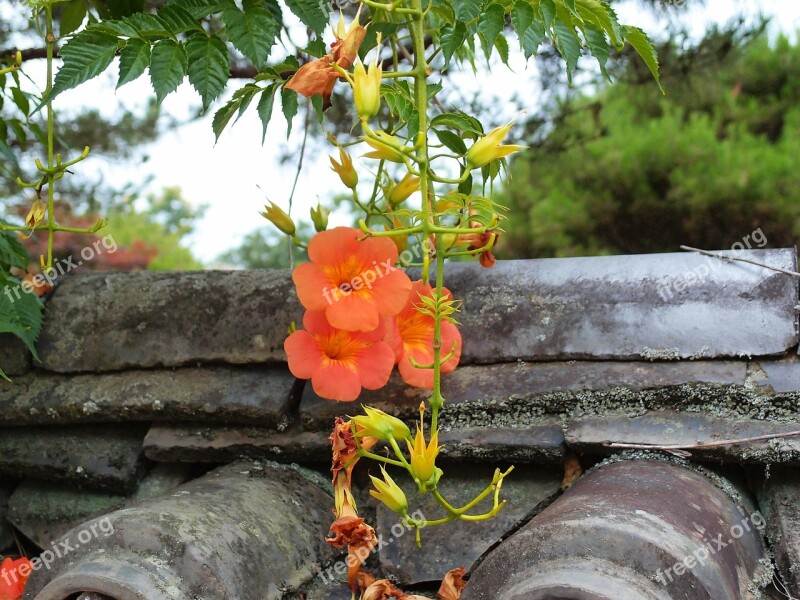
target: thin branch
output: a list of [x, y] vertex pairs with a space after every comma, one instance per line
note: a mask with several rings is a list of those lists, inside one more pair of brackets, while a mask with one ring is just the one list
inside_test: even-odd
[[681, 245], [680, 249], [711, 257], [733, 262], [741, 262], [750, 264], [774, 271], [800, 278], [800, 273], [778, 267], [771, 266], [763, 263], [744, 258], [723, 255], [683, 245]]
[[686, 456], [692, 456], [687, 450], [701, 450], [710, 448], [737, 445], [744, 443], [781, 439], [791, 437], [800, 436], [800, 430], [787, 432], [774, 434], [767, 434], [742, 438], [712, 441], [702, 441], [691, 444], [668, 444], [664, 445], [654, 444], [646, 444], [615, 442], [605, 442], [603, 447], [623, 449], [654, 450], [661, 450]]

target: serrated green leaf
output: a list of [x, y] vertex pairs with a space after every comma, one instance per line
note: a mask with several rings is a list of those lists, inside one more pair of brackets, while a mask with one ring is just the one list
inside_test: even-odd
[[61, 10], [59, 22], [59, 36], [62, 38], [76, 31], [82, 24], [87, 14], [87, 5], [86, 0], [72, 0], [65, 4]]
[[150, 13], [136, 13], [127, 18], [123, 22], [129, 25], [139, 32], [139, 35], [145, 37], [168, 37], [172, 35], [168, 25], [158, 16]]
[[435, 116], [431, 121], [431, 126], [436, 127], [448, 127], [458, 129], [465, 133], [470, 133], [479, 136], [484, 135], [484, 130], [480, 122], [473, 117], [462, 112], [454, 112], [450, 113], [446, 113]]
[[16, 87], [12, 87], [11, 90], [12, 99], [19, 110], [26, 116], [27, 116], [30, 111], [30, 103], [28, 97], [20, 88]]
[[99, 75], [111, 64], [118, 47], [118, 39], [114, 36], [99, 31], [89, 30], [84, 30], [73, 37], [60, 51], [60, 55], [64, 62], [56, 75], [54, 85], [50, 93], [36, 110], [38, 110], [48, 102], [52, 102], [58, 95], [83, 83]]
[[25, 290], [16, 279], [3, 277], [2, 282], [3, 289], [0, 295], [0, 332], [15, 334], [28, 348], [38, 361], [35, 344], [42, 327], [42, 305], [37, 296]]
[[456, 154], [461, 155], [466, 154], [467, 150], [465, 143], [460, 137], [451, 131], [445, 130], [433, 129], [434, 133], [443, 145]]
[[12, 267], [16, 267], [22, 269], [26, 268], [30, 259], [27, 250], [21, 243], [15, 234], [8, 232], [0, 232], [0, 269], [5, 273]]
[[619, 47], [621, 33], [620, 26], [615, 12], [608, 4], [599, 0], [576, 0], [576, 5], [578, 10], [584, 21], [593, 23], [603, 31], [610, 39], [612, 44]]
[[129, 38], [120, 55], [119, 72], [119, 78], [116, 88], [136, 79], [143, 74], [150, 63], [151, 53], [151, 48], [149, 43], [143, 40], [136, 38]]
[[170, 39], [165, 39], [157, 42], [152, 49], [150, 69], [151, 82], [156, 94], [159, 105], [167, 95], [175, 90], [182, 82], [188, 71], [188, 59], [184, 46]]
[[173, 34], [177, 34], [197, 30], [202, 30], [202, 27], [198, 20], [184, 8], [176, 5], [167, 5], [158, 10], [157, 14], [160, 20], [163, 21]]
[[533, 22], [523, 34], [520, 40], [525, 57], [528, 59], [537, 53], [539, 47], [546, 37], [543, 23], [535, 17]]
[[381, 34], [383, 39], [387, 39], [397, 31], [398, 25], [394, 23], [382, 22], [378, 23], [372, 22], [367, 29], [364, 39], [359, 50], [359, 57], [365, 61], [366, 54], [371, 50], [376, 47], [378, 34]]
[[510, 51], [507, 39], [506, 40], [505, 36], [499, 35], [495, 41], [494, 45], [502, 62], [507, 66], [509, 66], [509, 57]]
[[542, 20], [546, 29], [550, 30], [552, 27], [556, 17], [556, 6], [554, 0], [540, 0], [539, 8]]
[[272, 84], [263, 90], [257, 106], [257, 112], [262, 123], [262, 146], [265, 140], [268, 125], [272, 115], [274, 103], [275, 94], [279, 84]]
[[188, 12], [196, 19], [200, 19], [208, 16], [211, 14], [221, 11], [220, 0], [175, 0], [171, 5], [183, 8]]
[[663, 94], [664, 90], [660, 83], [659, 66], [657, 55], [654, 46], [644, 31], [638, 27], [627, 26], [623, 28], [625, 41], [629, 43], [644, 61], [657, 83]]
[[533, 7], [529, 0], [517, 0], [514, 5], [511, 12], [511, 19], [512, 25], [518, 36], [521, 39], [524, 33], [533, 22], [535, 14]]
[[612, 81], [606, 67], [610, 54], [610, 52], [606, 35], [603, 30], [591, 23], [585, 23], [584, 34], [590, 53], [597, 59], [602, 74], [608, 81]]
[[117, 36], [132, 37], [140, 37], [140, 32], [128, 22], [120, 20], [107, 20], [92, 25], [91, 30], [107, 33]]
[[317, 0], [284, 0], [287, 6], [301, 21], [304, 24], [318, 34], [322, 34], [328, 24], [328, 12], [324, 3]]
[[505, 25], [505, 10], [502, 5], [493, 2], [486, 7], [478, 23], [477, 29], [485, 56], [489, 60], [496, 39], [504, 29]]
[[576, 5], [576, 0], [559, 0], [562, 6], [566, 8], [571, 15], [579, 22], [583, 21], [582, 20], [581, 16], [578, 11]]
[[215, 144], [219, 139], [220, 135], [233, 116], [239, 110], [242, 100], [234, 98], [216, 111], [212, 121], [212, 129], [215, 135]]
[[240, 101], [237, 117], [237, 121], [243, 114], [246, 111], [256, 94], [260, 93], [262, 89], [260, 86], [253, 84], [248, 84], [234, 93], [233, 98]]
[[444, 59], [444, 69], [447, 69], [454, 53], [464, 44], [467, 36], [466, 28], [463, 22], [459, 21], [452, 26], [448, 25], [443, 27], [440, 39], [441, 46]]
[[267, 7], [254, 0], [243, 0], [243, 11], [239, 10], [233, 0], [223, 0], [223, 20], [225, 24], [227, 36], [231, 43], [252, 63], [259, 69], [263, 66], [269, 55], [271, 48], [280, 29], [281, 24], [275, 21], [274, 17]]
[[113, 0], [106, 3], [108, 6], [110, 14], [112, 19], [122, 19], [130, 16], [136, 13], [141, 13], [144, 9], [144, 0]]
[[324, 40], [321, 38], [315, 38], [310, 40], [306, 46], [305, 51], [312, 56], [319, 58], [326, 55], [328, 50]]
[[572, 76], [581, 53], [581, 42], [573, 26], [557, 19], [554, 26], [555, 38], [556, 47], [566, 63], [567, 69], [568, 80], [571, 85], [572, 81]]
[[482, 0], [457, 0], [453, 2], [453, 7], [455, 11], [456, 18], [460, 21], [467, 23], [476, 19], [481, 15]]
[[230, 70], [230, 66], [227, 48], [224, 42], [217, 36], [198, 32], [190, 36], [186, 43], [186, 50], [189, 62], [188, 69], [188, 79], [201, 96], [204, 111], [223, 91], [227, 82]]
[[287, 140], [291, 133], [294, 117], [298, 114], [299, 106], [298, 94], [294, 91], [287, 88], [283, 87], [281, 91], [281, 98], [282, 110], [287, 123]]

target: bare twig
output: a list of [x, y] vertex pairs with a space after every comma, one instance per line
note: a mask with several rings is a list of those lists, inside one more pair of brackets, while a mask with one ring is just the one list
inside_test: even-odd
[[701, 450], [709, 448], [728, 446], [751, 442], [765, 441], [773, 439], [779, 439], [791, 437], [800, 436], [800, 430], [773, 434], [767, 434], [742, 438], [712, 441], [702, 441], [691, 444], [668, 444], [664, 445], [616, 442], [608, 442], [604, 443], [604, 447], [623, 449], [656, 450], [661, 450], [685, 456], [692, 456], [687, 450]]
[[780, 272], [789, 275], [800, 278], [800, 273], [778, 267], [771, 266], [763, 263], [744, 258], [729, 256], [716, 253], [683, 245], [681, 245], [680, 249], [711, 257], [733, 262], [741, 262], [750, 264], [774, 271]]

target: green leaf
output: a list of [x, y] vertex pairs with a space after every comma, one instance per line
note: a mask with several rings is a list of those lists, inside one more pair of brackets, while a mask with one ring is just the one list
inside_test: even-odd
[[387, 39], [397, 31], [398, 25], [394, 23], [388, 23], [384, 22], [378, 23], [372, 22], [367, 29], [364, 40], [359, 49], [359, 57], [364, 60], [368, 52], [377, 46], [377, 37], [379, 33], [381, 34], [383, 39]]
[[233, 99], [221, 107], [215, 114], [212, 121], [212, 129], [215, 135], [215, 142], [218, 140], [222, 132], [233, 116], [239, 110], [241, 103], [241, 99]]
[[620, 26], [615, 12], [608, 4], [599, 0], [576, 0], [576, 5], [579, 13], [585, 22], [593, 23], [608, 35], [611, 41], [615, 46], [619, 46], [621, 33]]
[[541, 0], [539, 8], [543, 23], [546, 29], [550, 30], [556, 18], [556, 6], [554, 0]]
[[221, 10], [221, 8], [219, 0], [176, 0], [170, 5], [185, 9], [188, 12], [196, 19], [201, 19]]
[[73, 37], [60, 51], [60, 55], [64, 62], [56, 75], [54, 85], [50, 93], [42, 102], [37, 111], [48, 102], [52, 102], [58, 95], [83, 83], [99, 75], [111, 64], [118, 47], [118, 38], [99, 31], [84, 30]]
[[455, 0], [453, 3], [455, 14], [458, 20], [467, 23], [476, 19], [481, 15], [482, 0]]
[[495, 3], [491, 3], [484, 11], [478, 24], [478, 33], [481, 40], [482, 47], [487, 60], [490, 58], [492, 49], [495, 41], [505, 27], [505, 10], [502, 5]]
[[34, 346], [42, 327], [42, 305], [37, 296], [25, 290], [16, 279], [5, 277], [0, 279], [3, 289], [0, 295], [0, 333], [12, 333], [24, 342], [35, 358], [39, 360]]
[[223, 0], [223, 18], [228, 38], [235, 47], [252, 63], [259, 69], [263, 66], [269, 55], [271, 48], [280, 29], [281, 24], [275, 21], [274, 17], [267, 7], [255, 0], [244, 0], [243, 5], [244, 10], [240, 11], [233, 0]]
[[436, 127], [446, 126], [460, 130], [465, 133], [470, 133], [476, 136], [481, 136], [485, 134], [482, 125], [478, 120], [471, 116], [459, 111], [460, 112], [445, 113], [434, 117], [431, 121], [431, 126]]
[[298, 94], [292, 90], [291, 90], [283, 86], [281, 93], [281, 98], [282, 110], [287, 122], [287, 140], [290, 135], [294, 118], [297, 114], [299, 109]]
[[328, 12], [325, 3], [318, 0], [284, 0], [287, 6], [306, 26], [310, 28], [319, 35], [323, 33], [328, 23]]
[[59, 23], [59, 36], [62, 38], [76, 31], [82, 24], [87, 14], [87, 5], [86, 0], [71, 0], [62, 7]]
[[24, 269], [26, 268], [30, 260], [28, 252], [18, 239], [17, 235], [9, 232], [0, 232], [0, 269], [5, 273], [12, 267]]
[[92, 25], [90, 29], [97, 31], [108, 33], [116, 36], [135, 37], [139, 37], [140, 33], [138, 30], [126, 21], [114, 20], [107, 20]]
[[257, 105], [257, 112], [262, 123], [262, 146], [265, 140], [268, 125], [272, 115], [275, 94], [279, 84], [275, 83], [265, 88]]
[[612, 81], [606, 67], [610, 54], [610, 52], [606, 35], [603, 30], [591, 23], [585, 23], [584, 34], [590, 52], [597, 60], [602, 74], [608, 81]]
[[662, 93], [665, 93], [660, 81], [659, 70], [659, 65], [655, 48], [643, 30], [639, 28], [630, 26], [624, 27], [624, 35], [625, 41], [629, 43], [644, 61], [657, 83]]
[[28, 97], [22, 90], [17, 87], [11, 87], [11, 94], [14, 102], [18, 109], [26, 116], [27, 116], [30, 111], [30, 103]]
[[204, 111], [223, 91], [227, 82], [230, 70], [230, 66], [227, 48], [224, 42], [216, 35], [208, 35], [204, 33], [195, 33], [190, 36], [186, 43], [186, 49], [189, 61], [188, 72], [189, 81], [201, 96]]
[[514, 5], [511, 12], [511, 19], [512, 25], [518, 36], [521, 39], [526, 30], [530, 27], [533, 22], [535, 14], [532, 6], [529, 0], [517, 0]]
[[180, 44], [168, 38], [157, 42], [152, 49], [150, 72], [151, 82], [156, 94], [159, 105], [167, 95], [175, 90], [182, 82], [188, 71], [188, 60], [185, 48]]
[[457, 50], [464, 45], [467, 35], [466, 27], [463, 22], [459, 21], [453, 26], [447, 25], [443, 27], [440, 40], [443, 56], [445, 61], [444, 66], [444, 70], [448, 67], [452, 57]]
[[581, 53], [581, 42], [573, 26], [558, 19], [554, 26], [556, 46], [559, 52], [566, 62], [568, 79], [569, 83], [572, 84], [572, 75], [574, 71]]
[[505, 36], [499, 35], [495, 41], [494, 45], [502, 62], [507, 66], [509, 66], [508, 60], [510, 51], [507, 39], [506, 40]]
[[465, 143], [460, 137], [451, 131], [445, 130], [433, 129], [434, 133], [442, 144], [456, 154], [461, 155], [466, 154], [467, 150]]
[[145, 70], [150, 63], [151, 53], [151, 48], [149, 43], [143, 40], [136, 38], [130, 38], [120, 54], [119, 77], [117, 85], [117, 89], [123, 85], [136, 79], [143, 74]]
[[158, 10], [157, 16], [163, 21], [173, 34], [177, 34], [195, 30], [202, 30], [202, 26], [198, 20], [184, 8], [174, 5], [167, 5]]
[[526, 59], [528, 59], [537, 53], [539, 47], [546, 37], [543, 23], [535, 18], [533, 22], [522, 35], [520, 40]]
[[172, 33], [168, 25], [159, 16], [148, 13], [135, 13], [123, 21], [138, 31], [140, 36], [149, 37], [169, 37]]

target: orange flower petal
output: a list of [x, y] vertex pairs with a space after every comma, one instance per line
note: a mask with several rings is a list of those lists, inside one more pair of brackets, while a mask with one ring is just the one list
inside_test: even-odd
[[384, 342], [378, 342], [369, 347], [358, 359], [358, 367], [360, 376], [361, 384], [365, 389], [373, 390], [382, 388], [388, 381], [395, 364], [395, 354], [389, 345]]
[[353, 292], [326, 307], [325, 314], [331, 326], [347, 331], [359, 331], [368, 332], [375, 331], [380, 325], [380, 316], [377, 304], [366, 298], [364, 294]]
[[321, 366], [313, 375], [311, 379], [314, 391], [323, 398], [344, 402], [350, 402], [357, 399], [361, 391], [361, 381], [358, 372], [332, 360], [329, 364]]
[[292, 275], [301, 304], [307, 309], [313, 311], [320, 311], [325, 310], [333, 302], [325, 297], [332, 298], [333, 289], [335, 285], [319, 266], [313, 263], [304, 263], [297, 266]]
[[465, 568], [460, 567], [450, 571], [446, 574], [438, 591], [438, 596], [440, 600], [459, 600], [462, 591], [466, 584], [464, 580]]
[[432, 350], [429, 352], [423, 349], [415, 349], [406, 353], [398, 364], [398, 368], [402, 378], [406, 383], [412, 386], [424, 389], [432, 389], [433, 385], [433, 369], [422, 369], [414, 367], [409, 360], [412, 357], [419, 364], [430, 364], [433, 360]]
[[396, 315], [402, 311], [406, 305], [412, 292], [412, 284], [405, 272], [399, 270], [395, 270], [385, 275], [377, 281], [372, 290], [372, 295], [378, 306], [380, 314], [384, 316], [391, 316]]
[[314, 337], [307, 331], [300, 330], [293, 333], [284, 341], [284, 349], [287, 356], [289, 369], [293, 376], [302, 379], [311, 379], [316, 370], [320, 368], [324, 357], [323, 353]]
[[286, 87], [306, 97], [317, 95], [330, 96], [334, 85], [339, 75], [332, 67], [331, 56], [326, 56], [305, 64], [297, 71], [287, 83]]
[[348, 227], [337, 227], [317, 234], [311, 238], [308, 248], [308, 255], [311, 261], [321, 264], [332, 264], [344, 262], [350, 257], [357, 254], [359, 250], [359, 238], [363, 236], [362, 232], [356, 229]]

